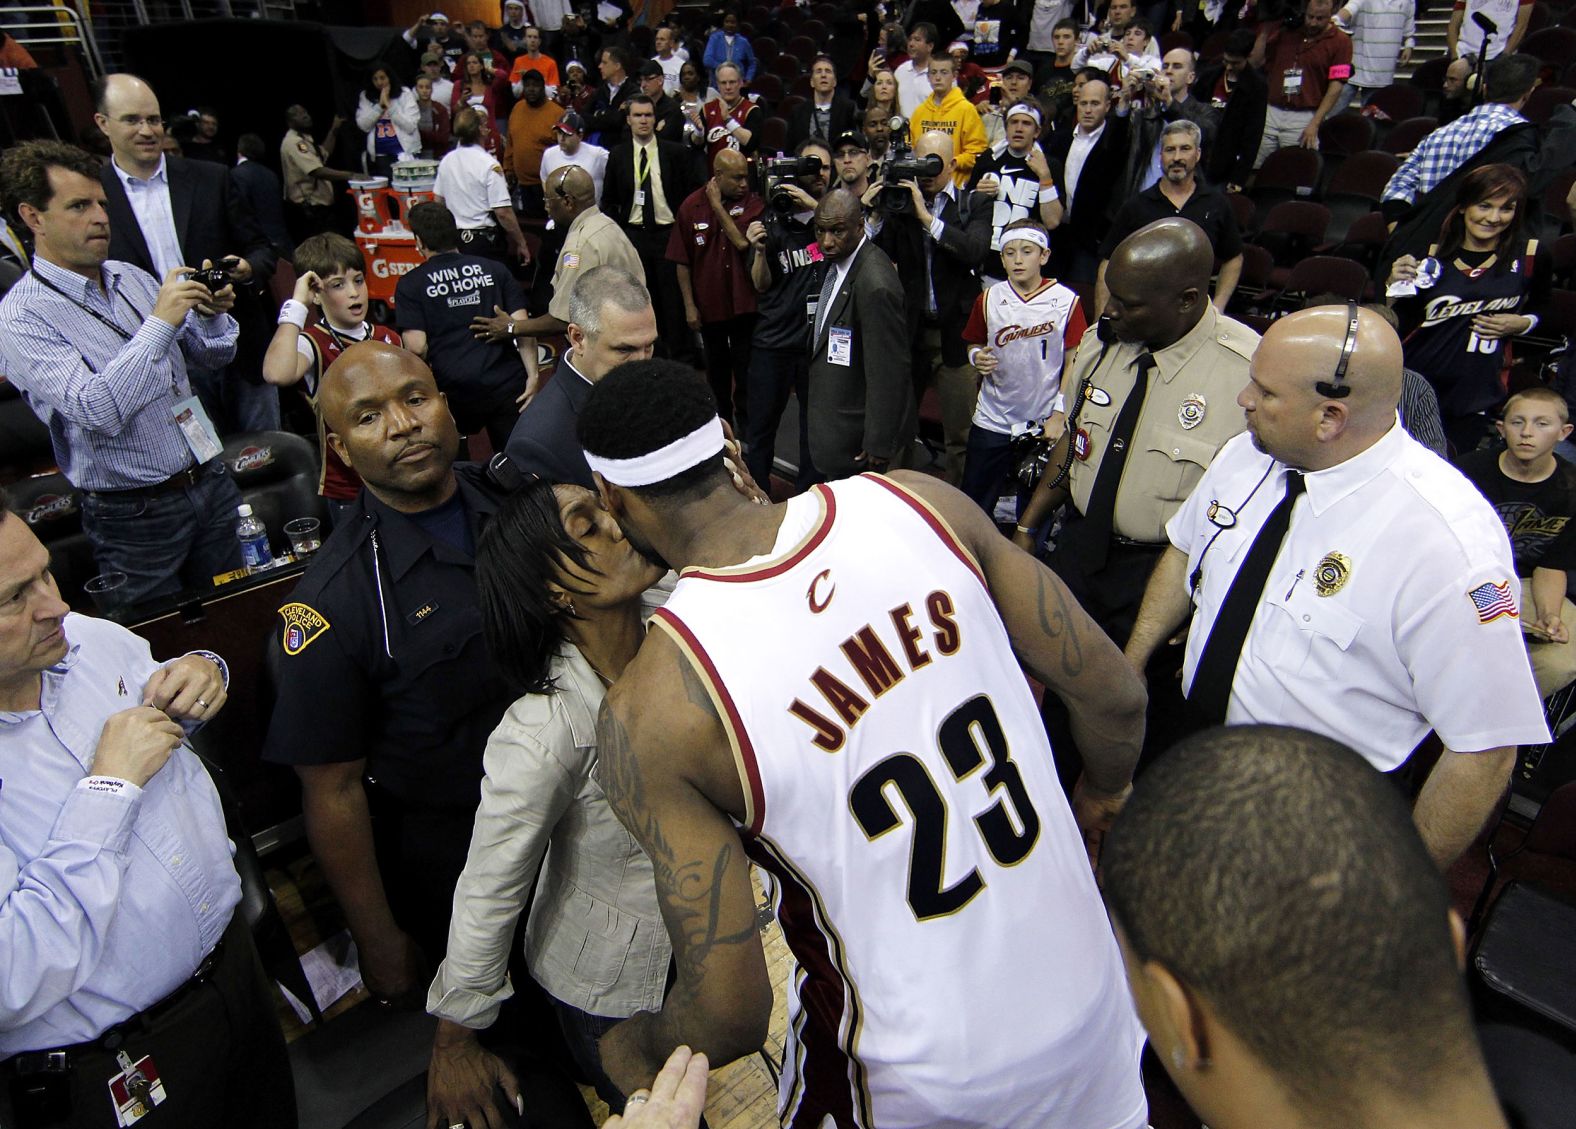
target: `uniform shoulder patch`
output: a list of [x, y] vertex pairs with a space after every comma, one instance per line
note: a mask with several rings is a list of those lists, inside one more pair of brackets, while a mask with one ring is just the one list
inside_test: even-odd
[[330, 628], [330, 622], [320, 613], [305, 603], [293, 602], [280, 607], [279, 614], [284, 623], [282, 642], [285, 653], [292, 656], [297, 655]]

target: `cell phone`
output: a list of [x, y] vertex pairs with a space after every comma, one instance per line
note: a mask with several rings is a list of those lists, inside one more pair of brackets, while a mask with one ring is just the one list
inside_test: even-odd
[[1001, 86], [997, 85], [993, 85], [989, 92], [989, 103], [993, 106], [997, 106], [1001, 103], [1003, 95], [1003, 90]]

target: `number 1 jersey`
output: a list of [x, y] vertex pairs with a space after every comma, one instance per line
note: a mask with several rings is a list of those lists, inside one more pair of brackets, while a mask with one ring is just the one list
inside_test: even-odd
[[1134, 1129], [1147, 1121], [1137, 1064], [1142, 1039], [1115, 943], [1032, 696], [976, 562], [931, 507], [887, 478], [868, 475], [817, 488], [790, 503], [773, 555], [726, 570], [687, 569], [654, 622], [671, 635], [706, 681], [732, 745], [746, 798], [745, 847], [763, 871], [796, 966], [788, 990], [789, 1038], [778, 1100], [784, 1126], [878, 1129], [993, 1126]]

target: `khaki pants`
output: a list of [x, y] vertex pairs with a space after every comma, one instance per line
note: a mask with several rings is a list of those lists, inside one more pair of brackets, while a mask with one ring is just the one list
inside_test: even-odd
[[957, 487], [962, 483], [968, 437], [978, 395], [979, 375], [972, 365], [950, 366], [941, 363], [941, 332], [936, 326], [923, 326], [913, 354], [915, 367], [913, 375], [916, 392], [916, 408], [927, 387], [936, 387], [942, 420], [944, 447], [943, 469], [947, 483]]
[[[1527, 637], [1526, 644], [1540, 698], [1546, 698], [1576, 680], [1576, 605], [1568, 598], [1562, 603], [1561, 620], [1572, 635], [1572, 641], [1564, 644], [1539, 642]], [[1529, 618], [1531, 589], [1530, 580], [1520, 580], [1522, 617]]]
[[1253, 165], [1254, 169], [1258, 169], [1272, 153], [1281, 148], [1294, 148], [1300, 146], [1300, 137], [1314, 116], [1313, 110], [1291, 110], [1270, 106], [1267, 110], [1261, 144]]

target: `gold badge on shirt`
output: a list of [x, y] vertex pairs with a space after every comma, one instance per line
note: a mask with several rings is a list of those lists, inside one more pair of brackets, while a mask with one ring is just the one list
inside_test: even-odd
[[1320, 560], [1315, 573], [1315, 584], [1317, 595], [1321, 597], [1332, 596], [1341, 590], [1349, 579], [1352, 571], [1352, 562], [1341, 553], [1333, 552], [1327, 554]]

